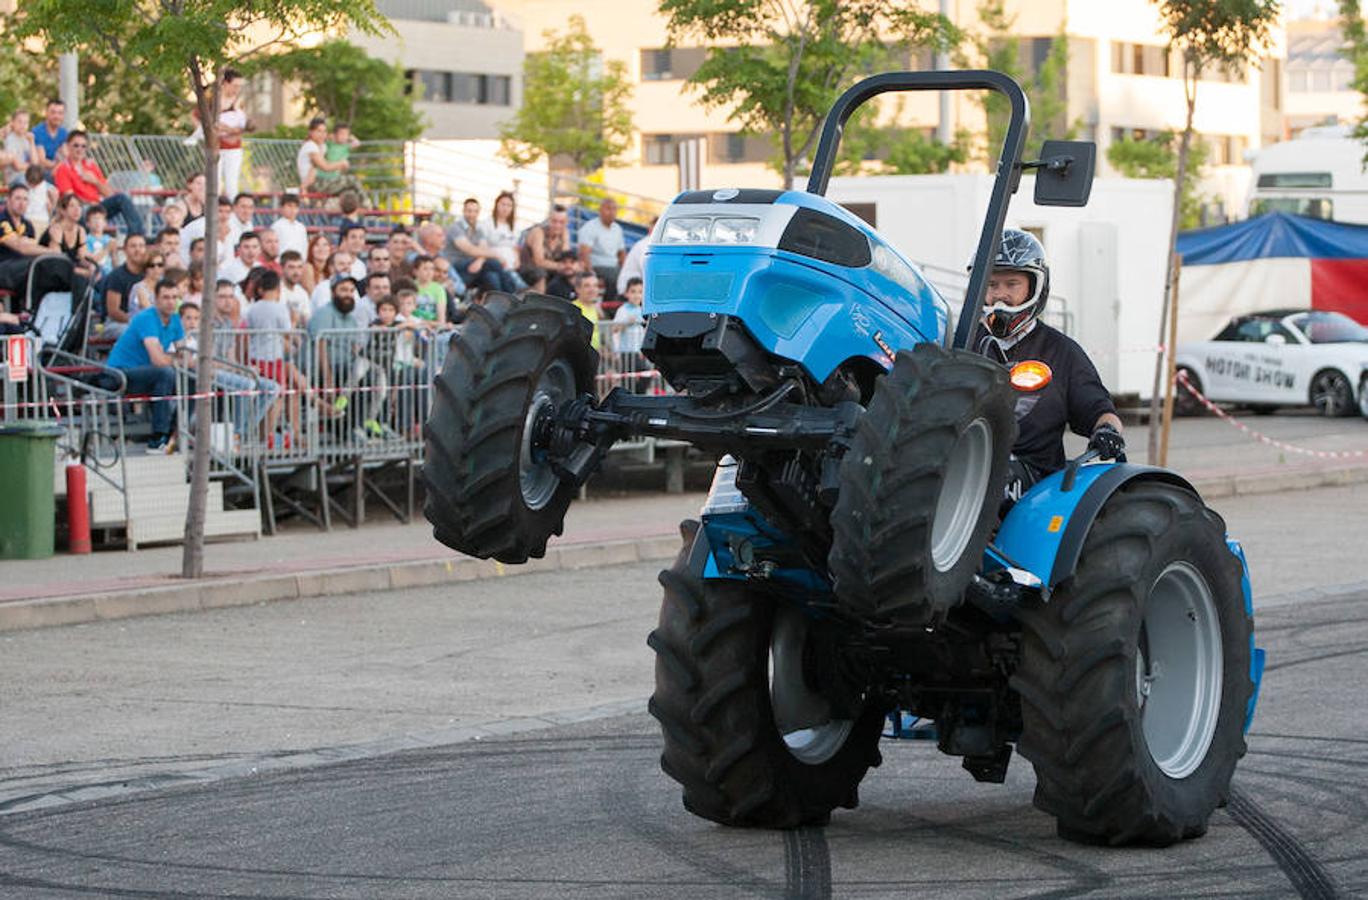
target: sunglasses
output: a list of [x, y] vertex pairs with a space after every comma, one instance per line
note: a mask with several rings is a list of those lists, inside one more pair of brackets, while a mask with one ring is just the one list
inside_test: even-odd
[[152, 262], [148, 264], [148, 268], [165, 268], [165, 262]]

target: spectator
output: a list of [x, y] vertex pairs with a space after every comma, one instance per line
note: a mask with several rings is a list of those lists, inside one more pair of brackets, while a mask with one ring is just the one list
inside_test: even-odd
[[327, 159], [325, 145], [328, 133], [326, 119], [320, 116], [309, 121], [307, 138], [297, 154], [296, 165], [301, 190], [306, 192], [312, 190], [323, 192], [325, 187], [331, 189], [344, 180], [339, 177], [334, 181], [326, 181], [322, 184], [317, 184], [319, 173], [335, 173], [339, 175], [351, 166], [345, 159], [333, 163]]
[[[218, 236], [218, 247], [217, 264], [221, 266], [231, 258], [236, 246], [236, 238], [231, 234], [230, 223], [232, 207], [230, 197], [219, 195], [217, 202], [216, 228]], [[192, 221], [181, 229], [181, 246], [185, 247], [204, 237], [208, 218], [201, 217]]]
[[560, 252], [557, 256], [553, 271], [548, 280], [546, 293], [568, 300], [572, 300], [576, 297], [575, 278], [579, 274], [577, 258], [572, 250], [567, 249]]
[[243, 232], [238, 240], [235, 257], [223, 266], [219, 273], [221, 277], [239, 285], [246, 281], [249, 273], [258, 263], [261, 253], [260, 239], [256, 233], [252, 231]]
[[220, 108], [218, 118], [220, 192], [229, 196], [237, 196], [243, 158], [242, 136], [255, 128], [242, 107], [241, 94], [244, 84], [242, 73], [228, 67], [223, 73], [220, 94]]
[[[234, 432], [240, 441], [251, 437], [274, 405], [279, 393], [279, 385], [266, 379], [249, 376], [223, 366], [215, 366], [213, 380], [215, 389], [227, 395], [222, 401], [232, 410]], [[187, 367], [195, 371], [201, 308], [198, 302], [187, 300], [181, 304], [179, 311], [185, 335], [184, 343]], [[231, 285], [227, 293], [232, 298]]]
[[435, 273], [433, 278], [444, 290], [449, 305], [465, 293], [465, 286], [453, 273], [450, 262], [444, 257], [439, 256], [434, 258]]
[[178, 233], [187, 220], [188, 214], [183, 201], [177, 198], [173, 198], [164, 204], [161, 210], [161, 216], [164, 228], [174, 228]]
[[506, 270], [498, 258], [498, 254], [490, 245], [490, 237], [485, 224], [479, 221], [479, 202], [472, 197], [463, 202], [462, 217], [447, 232], [447, 249], [453, 270], [467, 286], [478, 284], [488, 290], [514, 292], [521, 287], [511, 273]]
[[156, 284], [154, 305], [142, 311], [131, 320], [109, 354], [108, 365], [123, 372], [126, 379], [128, 393], [147, 395], [154, 399], [151, 405], [152, 435], [147, 445], [149, 451], [166, 450], [173, 430], [174, 408], [170, 400], [163, 399], [174, 395], [176, 383], [173, 354], [185, 337], [182, 323], [176, 312], [178, 299], [176, 285], [164, 280]]
[[131, 233], [125, 240], [123, 249], [124, 263], [112, 271], [104, 280], [104, 317], [103, 336], [108, 337], [118, 337], [126, 328], [131, 318], [128, 312], [129, 295], [134, 285], [143, 279], [148, 257], [148, 250], [144, 235]]
[[68, 132], [63, 123], [65, 116], [65, 104], [60, 99], [52, 98], [47, 101], [44, 121], [35, 126], [32, 131], [36, 147], [40, 152], [39, 164], [43, 166], [44, 170], [51, 173], [64, 158]]
[[375, 318], [377, 300], [390, 295], [392, 291], [390, 275], [382, 273], [372, 273], [363, 280], [364, 292], [357, 302], [357, 312], [362, 321], [369, 322]]
[[643, 306], [644, 296], [643, 283], [640, 278], [632, 278], [625, 286], [623, 297], [624, 302], [619, 306], [614, 316], [612, 325], [613, 349], [615, 353], [636, 355], [640, 353], [645, 333]]
[[25, 216], [29, 198], [29, 191], [26, 185], [14, 185], [9, 192], [3, 218], [0, 218], [0, 287], [19, 294], [35, 257], [51, 252], [37, 241], [34, 227]]
[[579, 309], [581, 313], [594, 327], [591, 343], [594, 349], [599, 349], [601, 345], [600, 328], [600, 311], [601, 287], [599, 278], [594, 272], [577, 272], [575, 278], [575, 297], [571, 302]]
[[88, 158], [89, 139], [85, 131], [75, 130], [68, 135], [65, 145], [67, 158], [53, 170], [53, 181], [60, 192], [74, 192], [84, 203], [100, 205], [110, 217], [121, 216], [129, 234], [143, 234], [145, 229], [143, 220], [128, 194], [114, 192], [97, 163]]
[[39, 166], [40, 177], [45, 177], [47, 171], [42, 166], [40, 153], [37, 146], [34, 135], [29, 129], [29, 112], [21, 108], [15, 111], [5, 126], [0, 127], [0, 136], [3, 136], [3, 143], [0, 148], [8, 158], [3, 169], [3, 184], [10, 184], [18, 180], [25, 180], [28, 169], [33, 166]]
[[398, 224], [393, 227], [386, 241], [386, 247], [389, 252], [392, 263], [395, 267], [402, 267], [408, 262], [407, 258], [413, 244], [413, 237], [404, 225]]
[[189, 255], [189, 268], [192, 270], [203, 270], [204, 260], [204, 239], [200, 237], [191, 241]]
[[281, 253], [280, 261], [282, 278], [281, 299], [291, 316], [292, 326], [297, 329], [305, 327], [312, 312], [308, 293], [302, 283], [305, 265], [300, 254], [292, 249]]
[[351, 134], [349, 125], [339, 122], [334, 124], [333, 132], [325, 143], [324, 154], [325, 160], [333, 164], [346, 163], [342, 168], [321, 170], [316, 174], [315, 188], [323, 193], [338, 194], [341, 189], [333, 189], [332, 183], [342, 177], [342, 172], [350, 169], [350, 152], [361, 143]]
[[168, 266], [179, 266], [183, 261], [180, 244], [180, 231], [176, 228], [167, 226], [157, 233], [153, 246], [165, 256]]
[[[203, 267], [189, 269], [187, 289], [183, 304], [196, 304], [202, 306], [204, 302], [203, 293]], [[187, 321], [186, 325], [187, 333], [192, 332]]]
[[366, 227], [358, 223], [343, 225], [340, 234], [339, 249], [348, 253], [352, 259], [351, 267], [347, 274], [359, 282], [367, 275], [367, 267], [361, 258], [366, 250]]
[[187, 176], [185, 180], [185, 186], [179, 198], [186, 208], [187, 216], [180, 228], [204, 216], [206, 200], [205, 193], [205, 176], [203, 172], [197, 171]]
[[[157, 285], [164, 280], [176, 284], [174, 280], [168, 277], [168, 273], [165, 255], [156, 250], [149, 250], [142, 279], [131, 286], [127, 294], [126, 313], [130, 320], [143, 310], [155, 306]], [[178, 284], [178, 300], [181, 298]]]
[[189, 288], [189, 274], [186, 270], [175, 267], [169, 260], [166, 268], [164, 278], [176, 285], [177, 289], [178, 303], [184, 302], [187, 297]]
[[564, 206], [556, 204], [552, 208], [547, 220], [529, 229], [524, 241], [522, 265], [526, 267], [536, 266], [551, 271], [558, 268], [557, 264], [561, 253], [570, 249], [568, 233], [568, 212]]
[[[281, 277], [268, 269], [256, 281], [256, 300], [247, 311], [244, 322], [251, 333], [248, 339], [248, 359], [261, 375], [284, 388], [295, 388], [288, 396], [287, 406], [290, 431], [285, 434], [285, 446], [289, 447], [293, 436], [301, 436], [299, 396], [308, 390], [308, 384], [294, 364], [286, 359], [287, 353], [295, 349], [291, 333], [292, 323], [289, 311], [280, 300]], [[274, 447], [274, 437], [281, 407], [277, 401], [268, 412], [266, 422], [268, 447]]]
[[606, 301], [616, 300], [617, 277], [626, 257], [625, 238], [620, 224], [616, 221], [617, 211], [616, 201], [606, 197], [600, 204], [597, 218], [580, 226], [578, 234], [578, 250], [582, 267], [596, 272], [603, 280], [607, 292]]
[[367, 254], [366, 259], [367, 273], [374, 274], [391, 275], [393, 263], [389, 248], [385, 245], [372, 248]]
[[56, 208], [59, 195], [55, 188], [45, 179], [42, 167], [37, 164], [31, 164], [24, 172], [23, 179], [29, 190], [29, 203], [27, 217], [33, 224], [36, 231], [41, 234], [45, 232]]
[[73, 193], [66, 193], [60, 197], [54, 208], [55, 215], [39, 242], [49, 249], [59, 252], [71, 259], [80, 273], [90, 280], [95, 278], [96, 266], [88, 249], [88, 235], [80, 223], [83, 206]]
[[447, 320], [447, 299], [445, 291], [435, 280], [435, 263], [432, 257], [419, 255], [414, 264], [417, 298], [417, 306], [414, 315], [434, 328], [445, 328]]
[[[106, 276], [113, 270], [112, 262], [115, 248], [111, 237], [107, 232], [106, 217], [103, 208], [96, 206], [85, 213], [86, 229], [86, 246], [87, 256], [96, 268], [96, 279]], [[70, 193], [65, 196], [73, 197], [78, 212], [84, 207], [76, 196]], [[59, 197], [59, 210], [63, 208], [63, 203]]]
[[516, 201], [513, 193], [504, 190], [496, 197], [490, 222], [486, 225], [491, 248], [498, 254], [498, 259], [508, 271], [515, 273], [520, 263], [520, 253], [516, 228]]
[[520, 270], [519, 275], [528, 286], [524, 293], [532, 293], [543, 294], [547, 293], [547, 285], [548, 275], [545, 269], [537, 267], [531, 267]]
[[225, 279], [217, 280], [214, 298], [214, 314], [212, 322], [214, 333], [214, 356], [234, 362], [241, 362], [245, 360], [240, 333], [245, 324], [242, 319], [237, 285]]
[[278, 233], [269, 228], [261, 230], [257, 233], [261, 248], [261, 254], [258, 264], [280, 275], [282, 271], [279, 260], [280, 248]]
[[318, 350], [316, 377], [321, 377], [326, 392], [336, 390], [340, 393], [334, 405], [339, 409], [346, 409], [350, 404], [350, 393], [368, 381], [369, 367], [362, 358], [367, 342], [364, 324], [355, 313], [357, 286], [353, 279], [343, 276], [331, 285], [332, 294], [329, 302], [315, 310], [309, 322], [308, 331], [311, 340]]
[[[345, 278], [353, 280], [353, 286], [357, 286], [355, 280], [350, 277], [351, 261], [350, 254], [339, 249], [330, 256], [324, 273], [325, 277], [320, 280], [311, 294], [311, 307], [315, 313], [321, 308], [329, 304], [335, 294], [335, 286], [337, 281]], [[351, 306], [355, 307], [355, 293], [353, 293]]]
[[298, 219], [300, 208], [300, 200], [297, 193], [287, 192], [282, 195], [280, 202], [280, 216], [271, 224], [270, 229], [278, 235], [280, 252], [294, 251], [302, 258], [307, 257], [309, 244], [306, 228]]
[[644, 257], [650, 242], [650, 237], [660, 217], [654, 216], [650, 222], [647, 234], [636, 242], [628, 252], [617, 277], [617, 287], [619, 294], [625, 292], [627, 282], [633, 278], [643, 279], [644, 289]]
[[234, 246], [243, 233], [256, 230], [254, 224], [255, 200], [254, 196], [248, 193], [240, 193], [233, 195], [232, 215], [228, 223]]
[[316, 289], [317, 285], [326, 280], [329, 274], [328, 267], [333, 250], [331, 243], [325, 235], [319, 234], [310, 240], [305, 258], [304, 278], [302, 282], [306, 289], [311, 292]]
[[446, 235], [442, 228], [435, 223], [425, 222], [418, 228], [416, 240], [405, 255], [406, 261], [412, 266], [419, 255], [426, 255], [434, 257], [441, 255], [446, 243]]

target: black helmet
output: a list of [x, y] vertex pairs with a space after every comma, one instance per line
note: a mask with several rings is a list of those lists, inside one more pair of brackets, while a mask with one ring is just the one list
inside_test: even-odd
[[1043, 312], [1049, 293], [1049, 268], [1043, 247], [1036, 237], [1025, 231], [1009, 228], [1004, 230], [999, 248], [992, 262], [992, 271], [1017, 271], [1027, 275], [1031, 283], [1031, 293], [1027, 302], [1020, 306], [1011, 307], [1004, 304], [984, 305], [981, 318], [990, 335], [1002, 339], [1021, 334]]

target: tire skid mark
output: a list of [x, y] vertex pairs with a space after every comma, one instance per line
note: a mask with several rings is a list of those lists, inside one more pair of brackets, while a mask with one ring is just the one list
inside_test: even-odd
[[786, 882], [785, 897], [789, 900], [830, 900], [832, 893], [830, 854], [824, 831], [822, 827], [803, 827], [784, 831]]
[[1336, 900], [1340, 895], [1330, 875], [1295, 838], [1240, 790], [1232, 789], [1228, 812], [1231, 818], [1254, 838], [1277, 864], [1302, 900]]

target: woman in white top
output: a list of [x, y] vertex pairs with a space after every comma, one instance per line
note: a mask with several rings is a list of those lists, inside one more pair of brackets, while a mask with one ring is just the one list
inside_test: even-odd
[[151, 252], [145, 267], [143, 280], [133, 285], [129, 290], [127, 311], [130, 321], [137, 312], [154, 305], [156, 296], [156, 285], [166, 271], [166, 258], [161, 252]]
[[499, 194], [494, 202], [491, 222], [488, 228], [491, 247], [497, 254], [500, 261], [507, 270], [516, 271], [520, 262], [520, 255], [515, 224], [516, 205], [515, 196], [511, 192], [505, 191]]

